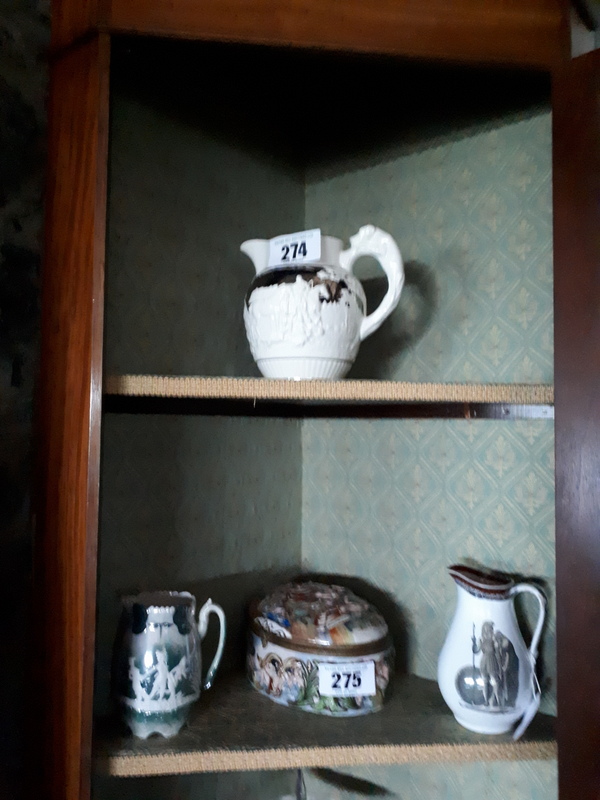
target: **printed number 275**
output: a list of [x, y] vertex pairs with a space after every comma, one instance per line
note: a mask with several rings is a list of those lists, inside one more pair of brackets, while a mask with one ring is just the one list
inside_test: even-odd
[[341, 673], [332, 673], [332, 688], [335, 689], [360, 688], [362, 681], [361, 676], [359, 672], [345, 672]]

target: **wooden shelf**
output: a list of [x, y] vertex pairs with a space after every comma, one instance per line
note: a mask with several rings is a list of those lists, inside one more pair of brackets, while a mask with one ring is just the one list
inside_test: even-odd
[[108, 395], [138, 397], [190, 398], [263, 401], [290, 401], [338, 403], [462, 403], [526, 405], [553, 405], [554, 391], [552, 386], [540, 384], [470, 384], [448, 383], [418, 383], [366, 380], [344, 380], [340, 381], [308, 380], [302, 381], [256, 378], [136, 375], [112, 375], [105, 379], [104, 392]]
[[361, 717], [336, 719], [279, 706], [256, 692], [242, 674], [219, 679], [214, 688], [204, 693], [195, 708], [189, 725], [171, 740], [155, 737], [144, 741], [106, 730], [97, 734], [95, 742], [95, 766], [98, 772], [115, 776], [144, 776], [214, 771], [236, 771], [309, 767], [330, 767], [369, 764], [429, 763], [503, 760], [545, 760], [555, 758], [554, 718], [539, 713], [522, 740], [515, 742], [507, 735], [487, 736], [468, 732], [457, 723], [443, 701], [435, 682], [412, 676], [397, 676], [393, 695], [382, 711]]

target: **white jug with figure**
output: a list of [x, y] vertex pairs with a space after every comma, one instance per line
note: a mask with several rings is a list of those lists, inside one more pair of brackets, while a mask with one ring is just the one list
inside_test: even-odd
[[[514, 583], [510, 577], [486, 573], [463, 565], [452, 565], [448, 571], [457, 584], [458, 597], [457, 608], [438, 660], [438, 683], [443, 696], [458, 722], [466, 728], [483, 734], [500, 734], [514, 730], [513, 738], [520, 738], [540, 706], [540, 689], [536, 674], [537, 651], [545, 616], [546, 599], [538, 587], [528, 582]], [[529, 648], [525, 643], [518, 625], [513, 600], [520, 593], [530, 593], [538, 600], [539, 612]]]

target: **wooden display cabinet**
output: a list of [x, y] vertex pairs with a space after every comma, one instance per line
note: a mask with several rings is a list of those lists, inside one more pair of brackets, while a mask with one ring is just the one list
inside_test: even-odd
[[[600, 745], [598, 595], [599, 362], [597, 196], [600, 189], [599, 59], [595, 53], [569, 60], [568, 11], [558, 0], [448, 4], [430, 0], [417, 6], [402, 0], [345, 3], [342, 13], [335, 2], [209, 2], [129, 0], [77, 3], [54, 2], [46, 249], [43, 298], [43, 346], [39, 404], [40, 489], [37, 518], [36, 579], [46, 616], [43, 628], [43, 796], [73, 800], [89, 797], [92, 771], [124, 776], [392, 763], [396, 764], [551, 759], [558, 753], [560, 800], [593, 800], [600, 792], [597, 752]], [[157, 458], [170, 465], [167, 419], [200, 420], [193, 436], [224, 437], [214, 470], [223, 471], [229, 458], [231, 487], [243, 483], [221, 429], [238, 420], [231, 435], [267, 457], [277, 446], [302, 459], [301, 421], [447, 419], [547, 419], [555, 415], [556, 579], [558, 718], [541, 713], [522, 742], [473, 735], [456, 727], [432, 680], [403, 675], [386, 711], [334, 732], [331, 720], [311, 717], [296, 731], [294, 712], [283, 708], [277, 725], [270, 704], [251, 692], [234, 668], [201, 703], [190, 727], [172, 742], [135, 743], [100, 722], [93, 737], [95, 657], [97, 706], [103, 711], [107, 657], [116, 593], [162, 575], [174, 583], [180, 574], [102, 562], [124, 529], [103, 521], [98, 556], [102, 437], [104, 459], [103, 495], [123, 488], [105, 478], [123, 457], [129, 427], [141, 441], [160, 442]], [[554, 386], [527, 380], [404, 380], [402, 370], [370, 371], [366, 358], [346, 381], [289, 383], [259, 379], [246, 351], [236, 309], [249, 279], [218, 242], [280, 233], [308, 224], [297, 177], [308, 165], [328, 168], [351, 153], [359, 165], [378, 163], [393, 145], [440, 133], [447, 125], [474, 125], [493, 114], [518, 112], [542, 98], [552, 75], [554, 279]], [[197, 577], [201, 588], [230, 598], [231, 657], [242, 638], [244, 602], [251, 593], [304, 565], [296, 542], [300, 510], [272, 488], [279, 476], [274, 468], [253, 488], [275, 497], [267, 512], [248, 507], [264, 528], [289, 523], [289, 542], [259, 576], [260, 560], [272, 545], [267, 537], [257, 541], [257, 563], [232, 576], [232, 534], [223, 517], [216, 566]], [[208, 301], [198, 307], [211, 323], [193, 333], [166, 289], [162, 268], [202, 213], [218, 229], [208, 264], [197, 258]], [[197, 160], [198, 186], [180, 171], [185, 158], [171, 162], [163, 141], [183, 120], [176, 137], [204, 137]], [[246, 171], [270, 188], [254, 205], [226, 169], [240, 170], [245, 152], [257, 154], [261, 172]], [[296, 96], [309, 86], [311, 116], [303, 125], [272, 107], [291, 85]], [[141, 149], [135, 128], [164, 133]], [[227, 305], [213, 275], [227, 267]], [[140, 322], [139, 307], [145, 304], [162, 320]], [[145, 197], [144, 173], [151, 161], [155, 180]], [[344, 190], [362, 214], [355, 184]], [[242, 199], [235, 215], [227, 207], [237, 191]], [[286, 478], [302, 482], [300, 466]], [[171, 215], [161, 229], [162, 208]], [[162, 178], [165, 197], [155, 197]], [[134, 562], [144, 564], [143, 548]]]

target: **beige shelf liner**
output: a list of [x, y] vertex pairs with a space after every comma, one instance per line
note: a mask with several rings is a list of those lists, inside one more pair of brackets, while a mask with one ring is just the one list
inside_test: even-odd
[[351, 380], [335, 381], [313, 380], [297, 381], [276, 379], [141, 375], [112, 375], [105, 379], [104, 391], [112, 395], [223, 399], [353, 402], [433, 402], [500, 403], [520, 405], [552, 405], [554, 401], [554, 386], [538, 384], [478, 384], [418, 383], [365, 380]]
[[554, 719], [539, 713], [521, 741], [514, 743], [509, 735], [487, 736], [470, 732], [458, 725], [442, 699], [436, 682], [412, 676], [395, 676], [392, 695], [379, 713], [348, 719], [335, 719], [277, 705], [255, 692], [244, 675], [222, 676], [209, 692], [205, 692], [194, 708], [189, 724], [173, 739], [157, 737], [141, 740], [108, 729], [97, 736], [94, 745], [96, 771], [122, 777], [221, 771], [269, 770], [314, 767], [511, 760], [547, 760], [556, 758], [557, 749], [554, 734]]
[[142, 755], [118, 755], [99, 757], [96, 761], [97, 771], [116, 777], [134, 777], [207, 772], [222, 772], [308, 768], [368, 765], [412, 764], [490, 761], [550, 760], [557, 757], [557, 747], [555, 742], [525, 742], [516, 744], [510, 743], [467, 745], [381, 745], [346, 747], [324, 747], [289, 749], [283, 748], [254, 751], [223, 751]]

